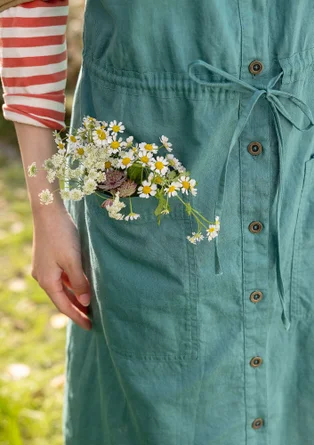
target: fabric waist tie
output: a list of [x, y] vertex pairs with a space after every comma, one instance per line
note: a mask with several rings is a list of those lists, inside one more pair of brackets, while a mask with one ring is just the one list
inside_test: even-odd
[[[313, 116], [308, 105], [291, 93], [272, 88], [277, 82], [283, 74], [283, 70], [268, 82], [266, 89], [259, 89], [248, 83], [200, 59], [191, 62], [188, 66], [188, 73], [191, 79], [202, 85], [225, 88], [227, 87], [239, 91], [249, 90], [253, 92], [244, 110], [241, 114], [232, 137], [227, 157], [223, 167], [219, 183], [218, 199], [216, 203], [215, 214], [219, 216], [221, 220], [224, 202], [224, 195], [228, 164], [231, 151], [242, 132], [248, 120], [255, 105], [260, 97], [264, 95], [269, 102], [274, 116], [275, 128], [278, 140], [279, 150], [279, 178], [277, 191], [276, 222], [276, 239], [278, 260], [276, 266], [278, 292], [282, 308], [282, 312], [281, 319], [287, 331], [290, 327], [290, 318], [288, 314], [285, 296], [285, 292], [282, 275], [281, 252], [280, 220], [282, 200], [282, 182], [280, 178], [283, 167], [283, 148], [284, 144], [283, 135], [280, 119], [280, 114], [284, 117], [295, 127], [301, 131], [309, 130], [314, 124]], [[284, 107], [279, 98], [284, 97], [290, 99], [293, 104], [300, 109], [310, 121], [307, 127], [301, 129]], [[192, 69], [198, 66], [202, 66], [211, 71], [218, 74], [231, 81], [222, 83], [216, 82], [210, 82], [202, 80], [192, 73]], [[215, 274], [221, 274], [222, 270], [219, 258], [218, 245], [219, 236], [214, 238], [215, 242]]]

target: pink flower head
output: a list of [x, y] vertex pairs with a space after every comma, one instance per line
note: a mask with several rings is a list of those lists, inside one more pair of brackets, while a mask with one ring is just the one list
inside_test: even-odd
[[126, 172], [118, 170], [110, 170], [106, 172], [106, 181], [98, 183], [98, 187], [103, 190], [107, 191], [111, 189], [115, 189], [118, 187], [126, 180], [127, 176]]
[[109, 199], [104, 200], [101, 205], [102, 208], [106, 208], [111, 206], [112, 204], [113, 206], [113, 199], [107, 198]]
[[135, 193], [137, 187], [137, 183], [130, 179], [127, 179], [122, 183], [116, 191], [120, 191], [120, 197], [126, 197], [130, 196]]

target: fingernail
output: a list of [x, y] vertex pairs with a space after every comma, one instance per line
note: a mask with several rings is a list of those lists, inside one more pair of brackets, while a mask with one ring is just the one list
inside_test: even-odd
[[82, 305], [87, 306], [89, 305], [90, 301], [90, 297], [88, 293], [84, 293], [86, 294], [80, 294], [78, 298]]

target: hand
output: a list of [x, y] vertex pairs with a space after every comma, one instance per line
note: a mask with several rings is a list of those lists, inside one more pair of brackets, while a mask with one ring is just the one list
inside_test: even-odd
[[78, 325], [87, 330], [91, 329], [91, 322], [87, 316], [88, 306], [90, 302], [90, 286], [87, 278], [83, 271], [81, 259], [81, 251], [77, 229], [71, 217], [66, 210], [64, 205], [56, 206], [51, 204], [43, 207], [38, 211], [33, 212], [34, 232], [33, 237], [32, 270], [31, 275], [45, 291], [53, 303], [61, 313], [63, 313], [73, 320]]

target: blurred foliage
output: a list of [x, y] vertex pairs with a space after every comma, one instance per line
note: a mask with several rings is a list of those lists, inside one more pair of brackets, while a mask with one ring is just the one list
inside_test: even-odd
[[[0, 318], [1, 322], [0, 341], [0, 445], [63, 445], [62, 432], [62, 419], [64, 380], [65, 334], [66, 317], [59, 313], [46, 294], [31, 276], [32, 242], [32, 216], [27, 194], [23, 169], [13, 122], [4, 119], [0, 112], [0, 268], [1, 272], [0, 293]], [[72, 100], [81, 62], [82, 40], [82, 24], [84, 9], [84, 1], [71, 0], [67, 25], [68, 71], [66, 91], [66, 126], [70, 123]], [[0, 106], [2, 106], [2, 92], [0, 87]]]

